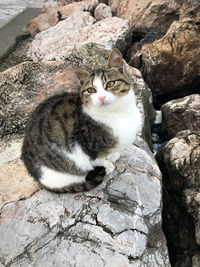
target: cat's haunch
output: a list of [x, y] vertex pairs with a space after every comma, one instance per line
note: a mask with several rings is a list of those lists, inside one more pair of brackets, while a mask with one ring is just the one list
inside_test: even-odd
[[114, 163], [120, 156], [120, 152], [135, 141], [136, 135], [141, 127], [141, 115], [136, 105], [135, 96], [131, 82], [124, 68], [122, 55], [117, 49], [113, 49], [110, 54], [107, 64], [105, 68], [96, 70], [90, 73], [75, 66], [75, 71], [80, 81], [81, 85], [80, 92], [68, 92], [58, 95], [49, 98], [40, 104], [33, 112], [28, 123], [22, 149], [22, 159], [30, 174], [49, 190], [57, 192], [78, 192], [92, 189], [101, 182], [104, 176], [114, 170]]

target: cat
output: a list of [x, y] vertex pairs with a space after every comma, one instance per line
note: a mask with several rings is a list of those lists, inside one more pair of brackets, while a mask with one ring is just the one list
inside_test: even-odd
[[51, 191], [58, 192], [77, 192], [90, 190], [102, 182], [104, 176], [114, 171], [115, 167], [114, 162], [119, 159], [121, 151], [134, 142], [136, 135], [141, 127], [141, 115], [136, 105], [135, 96], [131, 81], [124, 68], [123, 59], [119, 50], [112, 49], [105, 68], [96, 70], [91, 73], [77, 67], [73, 67], [81, 85], [80, 92], [67, 92], [57, 95], [52, 96], [40, 104], [36, 108], [33, 112], [27, 126], [22, 148], [22, 153], [21, 157], [28, 171], [42, 186]]

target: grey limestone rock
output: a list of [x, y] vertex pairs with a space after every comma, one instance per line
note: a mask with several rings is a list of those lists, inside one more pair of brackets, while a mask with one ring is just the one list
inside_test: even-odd
[[[1, 209], [0, 226], [0, 263], [4, 266], [40, 266], [44, 267], [61, 266], [103, 266], [166, 267], [170, 266], [166, 244], [161, 225], [161, 211], [162, 207], [161, 190], [161, 174], [157, 164], [147, 144], [150, 126], [149, 122], [153, 116], [153, 111], [150, 91], [145, 85], [138, 70], [129, 67], [127, 71], [135, 84], [138, 105], [142, 113], [144, 125], [142, 132], [135, 145], [130, 146], [116, 163], [116, 168], [113, 173], [105, 177], [101, 185], [88, 192], [76, 194], [56, 194], [32, 186], [28, 193], [19, 194], [13, 199], [8, 195]], [[121, 19], [112, 17], [80, 29], [86, 31], [89, 37], [86, 42], [76, 46], [69, 52], [62, 54], [67, 60], [44, 63], [25, 62], [1, 73], [0, 78], [2, 102], [5, 106], [0, 111], [4, 118], [4, 126], [1, 133], [1, 138], [15, 136], [15, 134], [24, 135], [24, 126], [31, 111], [36, 105], [50, 95], [68, 90], [78, 90], [79, 84], [70, 63], [76, 64], [89, 70], [95, 63], [98, 67], [105, 66], [108, 57], [109, 51], [102, 48], [102, 42], [107, 49], [116, 46], [123, 52], [126, 47], [130, 32], [128, 22]], [[28, 174], [24, 171], [19, 158], [5, 163], [4, 158], [3, 162], [8, 165], [8, 176], [11, 172], [14, 177], [19, 177], [18, 172], [24, 172], [24, 180], [28, 183]], [[48, 50], [48, 37], [45, 41], [47, 57], [43, 54], [34, 58], [40, 61], [60, 58], [59, 49], [52, 55]], [[47, 34], [46, 37], [51, 36], [58, 48], [62, 48], [62, 36], [53, 36], [53, 28], [36, 36]], [[42, 48], [43, 41], [36, 37], [35, 41]], [[0, 181], [5, 188], [6, 174]], [[96, 40], [101, 40], [100, 45], [95, 44]], [[115, 31], [111, 35], [109, 30]], [[146, 113], [149, 108], [152, 112]], [[18, 164], [20, 168], [14, 168]], [[60, 27], [58, 23], [55, 27]], [[16, 190], [20, 190], [18, 185]]]
[[0, 248], [0, 262], [7, 266], [94, 266], [94, 262], [98, 266], [139, 266], [143, 267], [170, 266], [168, 258], [165, 239], [161, 229], [161, 174], [155, 161], [149, 153], [138, 147], [132, 145], [124, 153], [121, 158], [117, 161], [114, 173], [106, 177], [100, 186], [88, 192], [76, 194], [56, 194], [43, 190], [36, 193], [30, 198], [13, 203], [8, 203], [1, 211], [0, 235], [1, 239]]

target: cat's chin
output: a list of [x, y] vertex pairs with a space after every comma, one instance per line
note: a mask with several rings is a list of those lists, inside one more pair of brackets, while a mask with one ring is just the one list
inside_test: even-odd
[[97, 103], [94, 103], [96, 104], [89, 106], [93, 108], [98, 108], [96, 109], [101, 108], [105, 108], [111, 106], [111, 103], [110, 102], [106, 102], [102, 103], [103, 102], [99, 103], [101, 102]]
[[107, 103], [103, 102], [105, 103], [100, 103], [99, 106], [102, 107], [106, 107], [111, 104], [109, 103]]

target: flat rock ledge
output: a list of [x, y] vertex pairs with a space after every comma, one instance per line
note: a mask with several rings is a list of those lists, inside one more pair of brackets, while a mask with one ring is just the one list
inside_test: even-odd
[[102, 184], [93, 190], [84, 193], [74, 194], [57, 194], [49, 192], [43, 189], [27, 198], [5, 204], [1, 211], [0, 230], [0, 266], [67, 266], [95, 266], [120, 266], [141, 266], [145, 267], [170, 266], [168, 256], [165, 239], [161, 227], [161, 174], [157, 165], [151, 154], [136, 146], [130, 146], [117, 163], [117, 167], [112, 175], [106, 176]]

